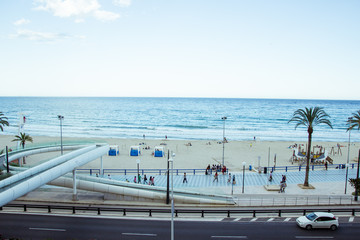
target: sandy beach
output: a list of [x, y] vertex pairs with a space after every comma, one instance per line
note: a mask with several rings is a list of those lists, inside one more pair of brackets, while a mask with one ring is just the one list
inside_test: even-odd
[[[64, 144], [71, 142], [94, 142], [105, 143], [118, 146], [119, 150], [119, 155], [115, 156], [103, 156], [103, 167], [109, 169], [135, 169], [137, 166], [136, 160], [140, 159], [140, 168], [145, 169], [165, 169], [167, 166], [167, 156], [163, 157], [153, 157], [154, 146], [159, 146], [163, 147], [165, 152], [169, 151], [175, 153], [174, 168], [189, 169], [205, 169], [208, 164], [222, 164], [223, 144], [216, 141], [196, 140], [189, 141], [185, 140], [159, 139], [149, 139], [93, 138], [63, 138]], [[298, 166], [298, 162], [291, 163], [293, 150], [290, 146], [303, 144], [302, 148], [305, 148], [307, 142], [267, 141], [230, 141], [225, 143], [224, 160], [225, 164], [230, 171], [235, 172], [242, 170], [242, 163], [246, 161], [246, 170], [251, 164], [253, 168], [257, 168], [259, 164], [263, 167], [270, 166]], [[336, 153], [329, 155], [334, 164], [346, 163], [348, 150], [348, 142], [339, 143], [341, 152], [338, 153], [337, 143], [333, 142], [313, 142], [312, 146], [322, 146], [330, 153], [333, 147]], [[61, 154], [56, 152], [27, 157], [27, 165], [32, 166]], [[33, 136], [34, 143], [27, 143], [26, 146], [28, 147], [50, 143], [60, 143], [60, 138], [41, 136]], [[0, 144], [1, 148], [8, 146], [16, 149], [16, 143], [12, 142], [13, 136], [9, 135], [0, 135]], [[358, 154], [360, 143], [356, 143], [352, 142], [350, 146], [350, 163], [357, 162]], [[140, 146], [142, 153], [140, 157], [129, 156], [129, 151], [131, 146]], [[82, 167], [83, 168], [100, 168], [100, 160], [96, 160]], [[273, 161], [276, 153], [276, 162]]]

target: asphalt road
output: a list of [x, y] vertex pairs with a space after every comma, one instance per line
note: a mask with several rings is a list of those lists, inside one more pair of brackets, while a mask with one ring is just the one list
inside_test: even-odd
[[[27, 239], [47, 239], [60, 240], [73, 239], [100, 240], [105, 239], [128, 240], [140, 239], [149, 240], [170, 239], [170, 221], [160, 220], [145, 220], [115, 219], [96, 217], [72, 216], [69, 217], [45, 215], [21, 214], [14, 214], [0, 213], [0, 239], [12, 238]], [[181, 221], [175, 221], [175, 239], [179, 240], [240, 239], [272, 239], [276, 240], [285, 239], [344, 239], [348, 240], [355, 239], [359, 239], [360, 233], [360, 223], [343, 223], [338, 230], [333, 232], [325, 229], [307, 231], [296, 226], [295, 222], [251, 222], [229, 221]]]

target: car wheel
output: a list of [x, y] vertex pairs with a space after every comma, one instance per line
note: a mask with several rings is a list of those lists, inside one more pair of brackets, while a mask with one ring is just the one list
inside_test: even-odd
[[311, 230], [312, 229], [312, 225], [307, 225], [306, 228], [306, 230]]
[[337, 229], [337, 226], [335, 225], [331, 225], [330, 228], [333, 232], [334, 231]]

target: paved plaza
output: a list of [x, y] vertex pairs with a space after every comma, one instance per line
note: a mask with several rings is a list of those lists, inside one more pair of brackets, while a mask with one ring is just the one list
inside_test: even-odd
[[[288, 185], [288, 190], [293, 185], [304, 183], [305, 171], [303, 170], [301, 171], [277, 171], [273, 172], [273, 182], [268, 182], [268, 174], [261, 174], [254, 172], [245, 171], [244, 185], [248, 193], [264, 193], [266, 192], [262, 186], [267, 185], [279, 185], [283, 175], [286, 175], [286, 181]], [[310, 171], [309, 176], [309, 183], [316, 186], [316, 190], [311, 192], [314, 194], [344, 194], [344, 190], [346, 173], [346, 169], [333, 169], [329, 170], [320, 170]], [[228, 175], [219, 174], [218, 181], [214, 181], [214, 174], [210, 175], [202, 175], [198, 174], [194, 175], [187, 173], [187, 183], [183, 183], [183, 173], [179, 170], [178, 175], [174, 174], [174, 189], [184, 189], [196, 191], [198, 189], [205, 189], [214, 191], [223, 192], [223, 188], [225, 192], [229, 192], [228, 188], [232, 187], [228, 180]], [[148, 180], [151, 176], [155, 176], [155, 186], [166, 187], [167, 183], [167, 177], [165, 174], [161, 175], [155, 175], [147, 174]], [[235, 175], [236, 183], [233, 187], [236, 189], [235, 193], [239, 191], [239, 188], [242, 188], [243, 180], [243, 172], [241, 172], [231, 174]], [[125, 181], [133, 182], [135, 175], [123, 175], [111, 174], [111, 179]], [[348, 178], [356, 178], [356, 168], [348, 168]], [[296, 187], [292, 193], [295, 194], [302, 194], [303, 192], [300, 188]], [[348, 192], [350, 193], [355, 190], [348, 184]], [[253, 191], [257, 189], [261, 189], [261, 191]]]

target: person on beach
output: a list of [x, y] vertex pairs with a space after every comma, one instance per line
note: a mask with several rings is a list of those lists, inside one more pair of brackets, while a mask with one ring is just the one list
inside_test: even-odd
[[186, 173], [184, 171], [183, 182], [183, 183], [187, 182], [186, 183], [188, 182], [187, 179]]
[[218, 175], [217, 170], [215, 173], [213, 182], [216, 181], [218, 182]]

